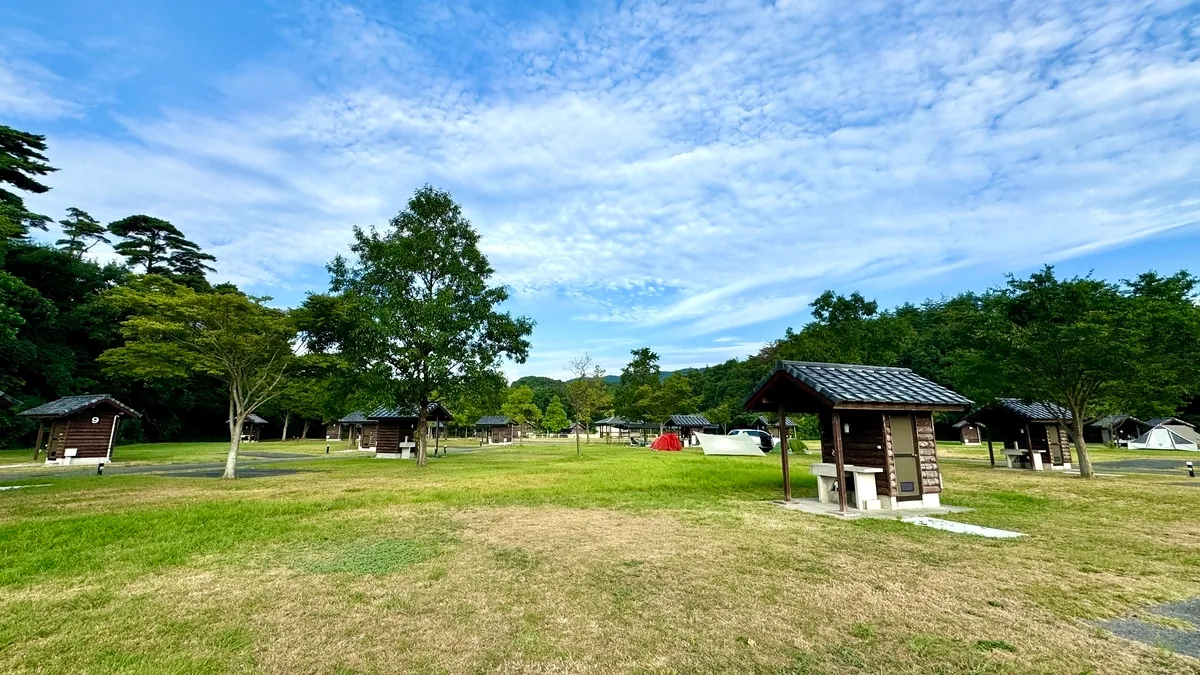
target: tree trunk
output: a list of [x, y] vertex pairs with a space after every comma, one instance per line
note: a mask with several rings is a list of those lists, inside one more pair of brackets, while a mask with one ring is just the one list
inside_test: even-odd
[[281, 437], [281, 441], [286, 441], [287, 437], [287, 432], [290, 419], [290, 411], [285, 411], [285, 419], [283, 424]]
[[307, 434], [311, 424], [311, 420], [305, 419], [302, 429], [302, 434], [301, 438], [304, 440], [307, 440]]
[[581, 457], [581, 450], [579, 434], [578, 429], [578, 425], [576, 425], [575, 430], [575, 434], [577, 449], [577, 457]]
[[245, 419], [245, 415], [240, 415], [231, 423], [231, 441], [224, 472], [223, 479], [236, 479], [236, 466], [237, 458], [240, 446], [241, 436]]
[[1072, 411], [1072, 438], [1078, 458], [1081, 478], [1093, 478], [1094, 474], [1087, 448], [1083, 436], [1083, 419], [1081, 413], [1076, 411]]
[[427, 466], [427, 456], [426, 433], [428, 410], [428, 402], [423, 399], [420, 402], [418, 412], [418, 420], [416, 432], [417, 454], [417, 466]]

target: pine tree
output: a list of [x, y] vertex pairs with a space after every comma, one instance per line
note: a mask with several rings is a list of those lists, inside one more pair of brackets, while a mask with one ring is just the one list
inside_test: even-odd
[[74, 207], [67, 209], [67, 218], [59, 221], [65, 237], [56, 241], [57, 245], [79, 258], [98, 243], [103, 242], [108, 243], [109, 239], [105, 236], [106, 228], [86, 212]]

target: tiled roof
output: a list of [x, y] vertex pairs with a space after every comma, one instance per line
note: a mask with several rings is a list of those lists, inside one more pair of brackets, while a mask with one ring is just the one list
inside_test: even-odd
[[1126, 421], [1131, 419], [1135, 422], [1142, 423], [1140, 420], [1129, 415], [1119, 414], [1103, 417], [1087, 425], [1096, 428], [1106, 428], [1110, 429], [1120, 425]]
[[802, 362], [795, 361], [778, 361], [772, 374], [783, 371], [810, 387], [835, 406], [848, 403], [865, 403], [970, 406], [972, 401], [947, 388], [941, 386], [918, 375], [907, 368]]
[[597, 421], [596, 424], [601, 425], [617, 426], [625, 423], [627, 421], [622, 418], [618, 416], [614, 415]]
[[366, 414], [361, 411], [354, 411], [337, 420], [341, 423], [362, 423], [368, 421]]
[[[411, 419], [415, 420], [418, 416], [416, 407], [400, 408], [381, 406], [372, 412], [368, 417], [375, 420], [382, 419]], [[427, 405], [427, 419], [451, 419], [452, 417], [448, 411], [440, 403], [434, 402]]]
[[[773, 427], [778, 427], [778, 423], [768, 421], [765, 416], [759, 416], [756, 422], [764, 426]], [[797, 426], [796, 422], [790, 417], [786, 417], [786, 427], [792, 428]]]
[[107, 394], [90, 395], [67, 396], [21, 412], [20, 416], [45, 419], [61, 417], [85, 410], [96, 405], [107, 402], [115, 406], [125, 413], [140, 418], [142, 415]]
[[247, 416], [247, 421], [251, 422], [255, 424], [267, 424], [268, 421], [255, 413], [251, 413], [251, 414]]
[[1049, 402], [1025, 402], [1017, 398], [998, 398], [996, 404], [1020, 416], [1030, 420], [1068, 420], [1072, 419], [1070, 411], [1056, 404]]
[[1192, 427], [1193, 425], [1187, 422], [1174, 417], [1169, 417], [1165, 418], [1157, 418], [1145, 421], [1150, 427], [1155, 427], [1167, 424], [1182, 425]]
[[6, 408], [4, 409], [15, 407], [17, 402], [12, 396], [0, 390], [0, 408]]
[[953, 425], [952, 424], [952, 428], [961, 428], [974, 425], [972, 421], [967, 419], [963, 419]]
[[689, 415], [677, 414], [670, 417], [667, 422], [670, 425], [677, 427], [709, 427], [714, 425], [702, 415]]
[[484, 416], [478, 419], [475, 426], [506, 426], [511, 424], [511, 420], [505, 416], [497, 416]]

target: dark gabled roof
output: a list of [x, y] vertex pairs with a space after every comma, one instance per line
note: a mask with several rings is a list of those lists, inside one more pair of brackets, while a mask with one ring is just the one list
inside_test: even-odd
[[492, 416], [483, 416], [476, 421], [476, 426], [509, 426], [512, 422], [507, 416], [494, 415]]
[[697, 427], [710, 427], [715, 426], [702, 415], [693, 415], [678, 414], [670, 416], [666, 423], [676, 427], [684, 428]]
[[966, 426], [972, 426], [976, 423], [967, 419], [963, 419], [953, 425], [952, 424], [952, 428], [962, 428]]
[[369, 421], [366, 415], [363, 411], [352, 411], [337, 421], [339, 422], [348, 424], [368, 422]]
[[599, 420], [595, 423], [598, 425], [618, 426], [627, 422], [619, 416], [614, 415]]
[[1017, 398], [999, 398], [996, 402], [999, 406], [1019, 416], [1032, 421], [1048, 421], [1071, 420], [1072, 416], [1069, 410], [1050, 402], [1025, 402]]
[[1165, 418], [1157, 418], [1149, 420], [1146, 423], [1152, 427], [1156, 427], [1168, 424], [1181, 425], [1189, 427], [1194, 427], [1194, 425], [1175, 417], [1169, 417]]
[[1089, 427], [1110, 429], [1118, 426], [1129, 420], [1139, 424], [1147, 424], [1137, 418], [1128, 415], [1118, 414], [1106, 416], [1096, 420], [1088, 425]]
[[141, 414], [107, 394], [97, 394], [94, 395], [67, 396], [24, 411], [17, 415], [37, 419], [51, 419], [71, 415], [105, 403], [112, 405], [124, 413], [140, 418]]
[[17, 402], [12, 396], [0, 390], [0, 408], [5, 409], [11, 408], [16, 406]]
[[267, 424], [268, 422], [266, 419], [254, 413], [247, 416], [246, 420], [255, 424]]
[[638, 421], [631, 422], [625, 422], [618, 426], [627, 430], [658, 430], [661, 425], [648, 423]]
[[972, 405], [972, 401], [952, 391], [918, 375], [908, 368], [788, 361], [777, 361], [771, 374], [759, 384], [744, 403], [749, 404], [777, 374], [783, 373], [797, 380], [830, 403], [834, 408], [848, 404], [878, 404], [965, 407]]
[[[407, 419], [416, 420], [418, 416], [417, 407], [401, 408], [382, 406], [372, 412], [368, 417], [373, 420], [392, 419]], [[427, 405], [427, 420], [450, 420], [452, 416], [447, 409], [438, 402], [434, 402]]]
[[[770, 427], [778, 427], [778, 423], [768, 421], [765, 416], [759, 415], [756, 421], [759, 424]], [[790, 416], [786, 418], [786, 426], [790, 428], [796, 427], [797, 423]]]

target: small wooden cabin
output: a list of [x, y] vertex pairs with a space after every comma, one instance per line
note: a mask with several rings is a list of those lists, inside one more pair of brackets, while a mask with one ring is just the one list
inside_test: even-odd
[[712, 424], [707, 418], [702, 415], [675, 414], [669, 417], [664, 426], [665, 430], [676, 432], [684, 444], [692, 445], [695, 432], [709, 432], [717, 429], [716, 425]]
[[[813, 473], [826, 479], [819, 482], [819, 496], [836, 493], [842, 513], [849, 507], [848, 489], [855, 491], [854, 503], [869, 508], [940, 507], [941, 482], [934, 431], [933, 412], [965, 412], [972, 401], [905, 368], [784, 361], [778, 361], [770, 375], [750, 394], [743, 407], [748, 411], [773, 411], [786, 420], [787, 413], [817, 414], [821, 436], [822, 463], [812, 464]], [[791, 500], [788, 453], [781, 453], [785, 483], [785, 500]], [[869, 491], [869, 498], [857, 493]]]
[[1036, 469], [1047, 467], [1058, 470], [1070, 470], [1072, 465], [1070, 440], [1066, 426], [1072, 419], [1071, 411], [1049, 402], [1025, 402], [1016, 398], [999, 398], [994, 402], [968, 415], [967, 419], [983, 428], [990, 449], [993, 442], [1001, 441], [1006, 451], [1025, 451], [1021, 453], [1006, 452], [1013, 467]]
[[333, 422], [328, 424], [327, 423], [325, 438], [328, 441], [341, 441], [342, 425], [338, 422]]
[[513, 440], [513, 424], [509, 417], [496, 415], [494, 416], [483, 416], [476, 421], [476, 428], [482, 444], [511, 444]]
[[982, 436], [980, 427], [976, 424], [964, 419], [953, 425], [958, 430], [962, 444], [966, 446], [977, 446], [982, 444]]
[[[778, 435], [779, 426], [777, 422], [769, 422], [765, 416], [760, 415], [756, 419], [750, 426], [750, 428], [766, 432], [776, 436]], [[789, 431], [789, 435], [794, 434], [797, 424], [792, 418], [788, 417], [786, 420], [786, 426]]]
[[1108, 445], [1124, 445], [1150, 430], [1154, 426], [1130, 415], [1116, 414], [1103, 417], [1092, 422], [1084, 427], [1084, 438], [1086, 442]]
[[[418, 441], [417, 437], [418, 415], [416, 408], [403, 409], [380, 407], [368, 417], [376, 422], [377, 438], [375, 449], [377, 458], [394, 458], [403, 457], [405, 449], [415, 454]], [[427, 423], [451, 421], [452, 416], [446, 408], [437, 402], [429, 404], [427, 411]], [[426, 433], [437, 433], [428, 429]]]
[[258, 442], [263, 428], [268, 424], [267, 420], [252, 412], [246, 419], [243, 425], [241, 440], [245, 442]]
[[378, 425], [376, 420], [369, 419], [363, 411], [354, 411], [338, 420], [339, 427], [344, 427], [344, 435], [348, 445], [361, 450], [374, 450], [376, 445], [377, 429]]
[[[19, 413], [20, 416], [38, 420], [39, 425], [34, 458], [44, 449], [46, 453], [46, 463], [63, 465], [80, 464], [99, 464], [111, 461], [117, 431], [121, 417], [140, 418], [140, 414], [107, 394], [64, 397]], [[48, 422], [49, 434], [44, 433]]]

